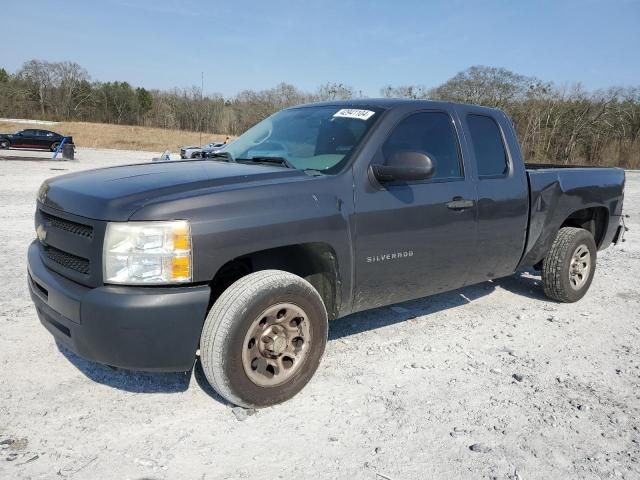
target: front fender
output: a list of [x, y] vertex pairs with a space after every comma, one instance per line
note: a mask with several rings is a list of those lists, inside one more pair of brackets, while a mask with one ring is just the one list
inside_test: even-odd
[[157, 219], [188, 219], [191, 224], [193, 243], [194, 282], [210, 282], [221, 267], [231, 260], [263, 250], [292, 245], [312, 243], [325, 243], [333, 249], [340, 270], [342, 306], [349, 307], [351, 298], [352, 244], [351, 220], [353, 209], [352, 189], [348, 176], [338, 177], [308, 177], [304, 176], [270, 184], [211, 192], [145, 206], [132, 216], [130, 220]]

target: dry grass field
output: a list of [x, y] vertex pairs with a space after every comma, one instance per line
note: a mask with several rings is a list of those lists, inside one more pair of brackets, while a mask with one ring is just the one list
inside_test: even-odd
[[0, 132], [11, 132], [28, 128], [39, 128], [48, 129], [64, 135], [72, 135], [76, 145], [81, 147], [102, 148], [125, 150], [163, 151], [168, 149], [176, 152], [182, 145], [198, 145], [216, 141], [222, 141], [226, 138], [226, 134], [219, 134], [203, 133], [147, 127], [81, 122], [61, 122], [54, 125], [37, 125], [0, 121]]

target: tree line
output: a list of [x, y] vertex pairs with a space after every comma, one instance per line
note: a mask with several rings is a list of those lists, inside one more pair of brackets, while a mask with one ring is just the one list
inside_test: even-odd
[[313, 93], [304, 92], [286, 82], [262, 91], [245, 90], [228, 99], [219, 94], [204, 94], [199, 87], [165, 90], [149, 90], [140, 87], [136, 88], [125, 81], [103, 82], [93, 81], [86, 69], [74, 62], [50, 62], [38, 60], [29, 60], [13, 75], [0, 67], [0, 116], [15, 118], [32, 118], [61, 121], [82, 121], [147, 126], [238, 135], [256, 123], [277, 110], [301, 103], [340, 98], [352, 98], [355, 94], [351, 87], [337, 83], [322, 85]]
[[428, 89], [422, 86], [388, 86], [382, 89], [383, 96], [447, 100], [500, 108], [508, 113], [512, 119], [517, 131], [524, 156], [527, 162], [598, 165], [616, 165], [628, 168], [640, 168], [640, 87], [614, 87], [593, 92], [586, 91], [579, 83], [568, 87], [560, 87], [533, 77], [524, 76], [501, 68], [475, 66], [457, 74], [438, 87]]
[[[130, 85], [127, 81], [101, 82], [92, 80], [86, 69], [73, 62], [50, 62], [30, 59], [14, 74], [0, 68], [0, 117], [33, 118], [63, 121], [84, 121], [148, 126], [238, 135], [271, 113], [290, 106], [315, 101], [363, 97], [354, 87], [340, 83], [327, 83], [310, 92], [305, 92], [286, 82], [265, 90], [246, 90], [227, 98], [218, 94], [204, 94], [199, 87], [165, 90], [150, 90]], [[591, 92], [578, 85], [565, 87], [500, 68], [473, 66], [432, 89], [421, 85], [385, 86], [380, 91], [381, 96], [455, 101], [501, 108], [511, 116], [521, 141], [523, 153], [528, 162], [618, 165], [629, 168], [640, 168], [640, 86], [617, 87]]]

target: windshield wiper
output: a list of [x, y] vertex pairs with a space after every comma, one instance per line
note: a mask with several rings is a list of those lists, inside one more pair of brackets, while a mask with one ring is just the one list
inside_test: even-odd
[[297, 168], [289, 162], [286, 158], [274, 156], [275, 157], [265, 156], [257, 156], [249, 158], [239, 158], [235, 160], [238, 162], [253, 163], [272, 164], [276, 164], [282, 166], [293, 169]]

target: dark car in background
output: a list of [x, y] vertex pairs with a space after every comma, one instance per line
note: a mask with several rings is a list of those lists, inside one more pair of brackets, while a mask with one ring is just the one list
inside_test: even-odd
[[[11, 134], [0, 134], [0, 149], [18, 148], [33, 149], [41, 149], [55, 151], [66, 136], [51, 131], [38, 129], [24, 129]], [[66, 137], [67, 139], [65, 143], [70, 144], [74, 143], [72, 137]]]

